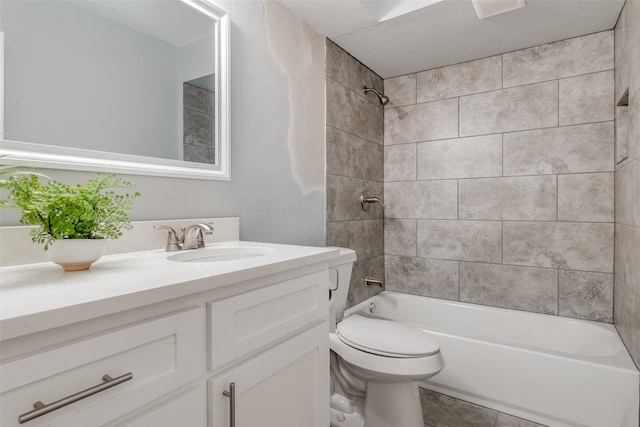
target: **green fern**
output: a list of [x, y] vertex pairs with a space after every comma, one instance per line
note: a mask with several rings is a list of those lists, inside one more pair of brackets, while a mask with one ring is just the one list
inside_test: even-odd
[[132, 229], [128, 213], [141, 195], [136, 192], [132, 193], [126, 192], [134, 188], [132, 184], [111, 174], [97, 174], [82, 185], [70, 185], [51, 180], [44, 186], [35, 174], [28, 173], [20, 175], [13, 173], [8, 180], [0, 180], [0, 187], [9, 190], [8, 198], [0, 201], [0, 206], [22, 210], [21, 224], [39, 226], [31, 232], [32, 240], [36, 243], [45, 244], [45, 251], [53, 241], [61, 239], [100, 239], [107, 238], [116, 239], [123, 235], [123, 231]]

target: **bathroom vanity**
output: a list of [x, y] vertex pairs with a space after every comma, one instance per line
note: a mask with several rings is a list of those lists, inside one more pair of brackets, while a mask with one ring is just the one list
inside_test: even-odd
[[[229, 242], [206, 247], [218, 251], [215, 256], [194, 262], [191, 256], [169, 261], [171, 254], [161, 250], [106, 256], [85, 272], [66, 273], [51, 263], [1, 268], [0, 305], [0, 426], [145, 426], [228, 427], [270, 427], [328, 426], [328, 264], [338, 255], [335, 249], [257, 243]], [[229, 252], [224, 260], [214, 257]]]

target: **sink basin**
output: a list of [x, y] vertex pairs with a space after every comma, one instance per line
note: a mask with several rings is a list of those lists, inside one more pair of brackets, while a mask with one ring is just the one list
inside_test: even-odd
[[207, 262], [220, 262], [238, 260], [263, 256], [275, 253], [274, 249], [263, 247], [212, 247], [192, 250], [186, 250], [177, 254], [172, 255], [166, 258], [171, 261], [200, 263]]

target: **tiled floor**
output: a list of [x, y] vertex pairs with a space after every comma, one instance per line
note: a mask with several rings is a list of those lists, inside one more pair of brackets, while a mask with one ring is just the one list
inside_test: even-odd
[[541, 427], [542, 425], [537, 423], [519, 418], [503, 413], [425, 389], [420, 389], [421, 399], [424, 417], [425, 427]]

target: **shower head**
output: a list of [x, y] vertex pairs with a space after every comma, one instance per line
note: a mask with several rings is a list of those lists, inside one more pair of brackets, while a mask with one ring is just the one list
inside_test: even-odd
[[368, 88], [365, 86], [363, 87], [363, 91], [366, 95], [367, 92], [374, 92], [377, 96], [381, 104], [384, 105], [388, 104], [389, 100], [388, 96], [383, 95], [373, 88]]

